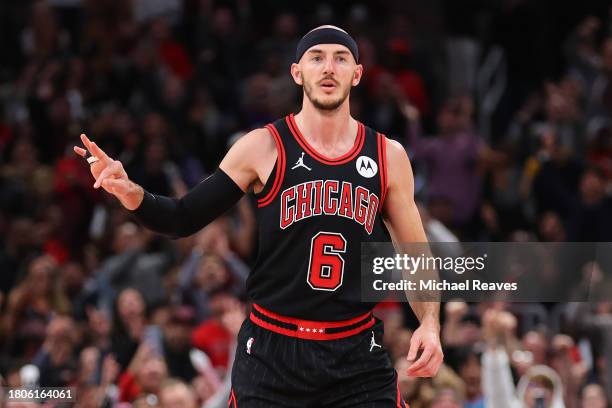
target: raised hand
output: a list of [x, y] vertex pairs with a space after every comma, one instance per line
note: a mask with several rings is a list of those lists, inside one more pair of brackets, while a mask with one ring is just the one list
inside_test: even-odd
[[110, 354], [105, 356], [102, 366], [101, 381], [101, 385], [107, 386], [115, 382], [121, 370], [119, 363], [115, 360], [114, 356]]
[[86, 148], [86, 150], [78, 146], [74, 146], [74, 152], [83, 157], [86, 157], [88, 151], [92, 155], [98, 157], [98, 161], [90, 165], [90, 169], [95, 180], [97, 180], [100, 174], [108, 165], [112, 159], [111, 159], [93, 142], [89, 140], [85, 134], [81, 134], [80, 138]]
[[85, 134], [81, 134], [81, 140], [86, 148], [86, 150], [78, 146], [74, 146], [75, 153], [85, 158], [88, 152], [99, 160], [90, 165], [90, 169], [95, 181], [94, 188], [102, 188], [119, 199], [123, 206], [130, 210], [134, 210], [140, 205], [144, 193], [141, 187], [131, 181], [124, 169], [122, 163], [109, 157], [96, 143], [91, 141]]

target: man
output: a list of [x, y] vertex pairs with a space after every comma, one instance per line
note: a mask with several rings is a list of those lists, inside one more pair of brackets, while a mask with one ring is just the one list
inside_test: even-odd
[[196, 408], [197, 406], [196, 398], [192, 389], [185, 383], [178, 379], [172, 378], [164, 380], [160, 388], [159, 399], [161, 408]]
[[[349, 95], [351, 87], [359, 85], [363, 71], [355, 41], [342, 29], [325, 25], [310, 31], [299, 42], [291, 72], [294, 81], [305, 89], [302, 110], [246, 135], [233, 145], [215, 172], [180, 200], [153, 195], [130, 181], [120, 162], [113, 160], [83, 134], [82, 141], [93, 156], [88, 158], [97, 188], [101, 187], [112, 194], [146, 226], [158, 232], [174, 236], [189, 236], [235, 204], [245, 192], [252, 190], [257, 201], [257, 217], [259, 224], [259, 252], [256, 266], [247, 281], [247, 291], [254, 304], [251, 314], [241, 327], [232, 375], [233, 386], [229, 402], [232, 407], [264, 407], [281, 406], [304, 407], [347, 406], [406, 407], [398, 392], [397, 375], [385, 350], [372, 344], [382, 345], [382, 323], [371, 316], [372, 305], [360, 301], [360, 243], [370, 241], [389, 241], [391, 234], [396, 242], [425, 242], [426, 238], [413, 197], [413, 178], [410, 164], [403, 147], [366, 127], [349, 115]], [[411, 302], [412, 307], [421, 323], [411, 338], [408, 374], [414, 376], [434, 376], [443, 359], [439, 337], [439, 304]], [[77, 153], [85, 157], [86, 150], [75, 147]]]

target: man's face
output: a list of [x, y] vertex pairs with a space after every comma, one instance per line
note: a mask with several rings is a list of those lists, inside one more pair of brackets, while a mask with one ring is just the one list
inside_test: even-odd
[[584, 388], [582, 393], [581, 408], [605, 408], [607, 405], [604, 389], [598, 384], [590, 384]]
[[196, 406], [193, 396], [186, 386], [181, 384], [169, 387], [162, 390], [160, 394], [160, 400], [162, 408], [192, 408]]
[[292, 64], [291, 73], [296, 83], [303, 86], [306, 96], [317, 109], [328, 111], [334, 110], [341, 106], [347, 99], [351, 88], [359, 83], [363, 70], [361, 65], [356, 64], [353, 56], [347, 47], [337, 44], [320, 44], [312, 47], [305, 52], [298, 64]]
[[145, 360], [140, 368], [140, 370], [137, 374], [138, 381], [141, 387], [144, 392], [157, 392], [161, 383], [167, 377], [167, 367], [164, 359], [156, 355], [149, 355]]
[[176, 352], [184, 351], [188, 351], [190, 346], [190, 336], [192, 329], [189, 324], [185, 322], [172, 321], [167, 323], [164, 327], [164, 337], [167, 343], [168, 348]]
[[536, 385], [531, 388], [529, 385], [524, 397], [525, 406], [529, 408], [547, 408], [551, 406], [553, 394], [551, 390]]
[[450, 389], [443, 389], [436, 394], [430, 408], [460, 408], [464, 405], [460, 402], [458, 397], [456, 391]]

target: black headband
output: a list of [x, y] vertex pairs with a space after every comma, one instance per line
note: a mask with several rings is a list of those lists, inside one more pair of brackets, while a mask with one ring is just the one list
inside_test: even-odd
[[351, 36], [345, 32], [338, 29], [331, 28], [326, 28], [316, 29], [306, 34], [298, 43], [296, 51], [296, 62], [298, 62], [306, 51], [314, 45], [323, 44], [338, 44], [346, 46], [352, 54], [357, 63], [359, 57], [357, 44]]

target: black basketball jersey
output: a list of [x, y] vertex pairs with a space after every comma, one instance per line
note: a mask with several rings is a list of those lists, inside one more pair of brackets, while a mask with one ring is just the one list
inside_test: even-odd
[[381, 217], [387, 186], [385, 137], [360, 123], [353, 148], [341, 157], [331, 159], [323, 156], [310, 146], [296, 125], [293, 114], [266, 126], [275, 140], [278, 156], [275, 166], [263, 190], [256, 194], [259, 246], [256, 264], [247, 281], [247, 290], [251, 300], [267, 309], [282, 315], [309, 320], [332, 321], [349, 319], [371, 310], [372, 304], [361, 302], [360, 267], [361, 243], [369, 241], [389, 241], [390, 237]]

